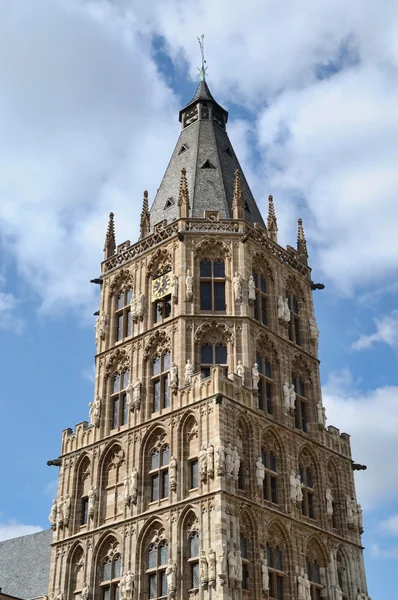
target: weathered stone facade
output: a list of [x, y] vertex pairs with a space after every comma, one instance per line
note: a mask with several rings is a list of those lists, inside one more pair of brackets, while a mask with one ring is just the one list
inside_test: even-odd
[[[245, 193], [236, 172], [229, 200], [230, 218], [223, 218], [204, 183], [196, 192], [188, 187], [195, 177], [188, 173], [188, 186], [178, 180], [172, 184], [179, 192], [176, 221], [160, 220], [159, 201], [150, 214], [145, 197], [141, 223], [141, 238], [134, 246], [127, 242], [116, 248], [112, 217], [107, 236], [103, 266], [99, 319], [96, 329], [97, 346], [94, 403], [90, 408], [90, 420], [63, 432], [58, 494], [51, 518], [54, 538], [49, 588], [50, 598], [136, 599], [163, 598], [214, 600], [307, 599], [354, 600], [367, 597], [361, 541], [361, 511], [356, 502], [349, 436], [326, 424], [321, 399], [316, 325], [314, 321], [311, 272], [307, 265], [306, 244], [300, 223], [297, 250], [278, 246], [272, 198], [267, 228], [245, 217]], [[198, 93], [182, 115], [183, 130], [190, 128], [191, 145], [201, 120], [212, 118], [204, 109], [213, 103]], [[178, 278], [169, 294], [152, 302], [152, 282], [165, 274]], [[223, 109], [214, 102], [218, 121], [206, 125], [218, 130]], [[210, 136], [217, 152], [225, 151], [217, 145], [223, 134]], [[192, 216], [192, 204], [204, 208], [202, 217]], [[198, 119], [187, 124], [194, 107], [198, 106]], [[219, 293], [225, 293], [225, 307], [216, 306]], [[189, 273], [192, 277], [192, 298], [187, 286]], [[186, 369], [188, 359], [194, 367], [192, 376]], [[206, 146], [197, 151], [206, 157]], [[168, 187], [173, 167], [169, 165]]]

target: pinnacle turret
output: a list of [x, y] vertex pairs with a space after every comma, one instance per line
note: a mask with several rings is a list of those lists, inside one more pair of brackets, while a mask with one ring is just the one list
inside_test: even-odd
[[297, 246], [297, 250], [299, 257], [300, 261], [307, 265], [308, 263], [308, 257], [307, 246], [303, 227], [302, 220], [300, 217], [298, 220], [298, 225]]
[[104, 256], [105, 260], [109, 258], [115, 254], [116, 246], [115, 233], [114, 218], [114, 214], [112, 211], [109, 215], [109, 219], [105, 241], [104, 250]]
[[234, 175], [234, 188], [232, 205], [233, 217], [235, 219], [244, 219], [244, 201], [243, 196], [242, 183], [239, 169], [236, 169]]
[[267, 218], [268, 233], [271, 240], [277, 243], [277, 234], [278, 230], [274, 204], [272, 195], [269, 195], [268, 198], [268, 220]]
[[179, 214], [180, 218], [185, 218], [189, 217], [189, 212], [190, 208], [189, 199], [188, 185], [186, 175], [186, 170], [184, 167], [181, 171], [181, 175], [180, 182], [178, 204], [179, 210]]
[[148, 191], [145, 190], [144, 193], [143, 204], [141, 214], [140, 224], [140, 228], [141, 238], [146, 237], [150, 232], [150, 215], [149, 210]]

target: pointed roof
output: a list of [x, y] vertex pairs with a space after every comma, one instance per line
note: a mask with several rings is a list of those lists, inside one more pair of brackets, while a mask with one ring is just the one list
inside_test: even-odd
[[114, 220], [114, 215], [112, 211], [109, 215], [109, 219], [108, 224], [106, 236], [105, 240], [104, 251], [106, 255], [106, 258], [108, 258], [114, 254], [116, 249], [115, 231]]
[[302, 220], [300, 217], [298, 220], [297, 249], [300, 261], [307, 265], [308, 254], [306, 241], [303, 226]]
[[164, 176], [150, 210], [151, 230], [158, 223], [166, 219], [169, 223], [179, 217], [178, 202], [180, 198], [180, 186], [181, 172], [184, 167], [189, 201], [189, 217], [203, 218], [206, 210], [219, 211], [221, 218], [233, 218], [233, 209], [236, 170], [240, 171], [240, 185], [239, 193], [242, 197], [244, 218], [251, 224], [258, 223], [265, 227], [263, 219], [245, 177], [226, 131], [228, 112], [217, 103], [211, 93], [206, 81], [202, 80], [199, 84], [193, 98], [179, 113], [182, 129]]

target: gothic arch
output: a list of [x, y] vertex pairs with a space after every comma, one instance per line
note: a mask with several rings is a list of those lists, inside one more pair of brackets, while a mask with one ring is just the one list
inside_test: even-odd
[[145, 346], [144, 353], [144, 360], [147, 360], [167, 351], [170, 351], [171, 347], [171, 343], [170, 338], [166, 331], [159, 329], [149, 337], [148, 341]]
[[183, 415], [180, 421], [178, 429], [178, 436], [182, 436], [184, 431], [188, 436], [180, 439], [186, 440], [194, 436], [198, 437], [199, 432], [198, 425], [198, 415], [196, 411], [192, 410], [187, 410]]
[[275, 362], [279, 364], [280, 360], [280, 354], [278, 349], [272, 338], [268, 333], [264, 332], [260, 332], [256, 335], [255, 342], [255, 347], [257, 352], [261, 353], [261, 355], [267, 358], [271, 363]]
[[165, 248], [160, 248], [154, 252], [149, 259], [147, 265], [147, 277], [155, 277], [156, 275], [166, 271], [167, 270], [171, 270], [171, 266], [173, 262], [171, 254], [169, 250]]
[[291, 363], [291, 368], [292, 372], [297, 376], [301, 376], [305, 382], [307, 381], [312, 382], [313, 376], [313, 371], [310, 365], [306, 359], [305, 359], [301, 353], [297, 352], [292, 356]]
[[194, 255], [195, 258], [207, 258], [211, 260], [221, 259], [231, 256], [231, 252], [228, 246], [222, 240], [207, 237], [209, 238], [205, 238], [196, 245]]
[[274, 268], [264, 253], [256, 250], [252, 252], [251, 259], [252, 269], [261, 273], [262, 273], [273, 282], [274, 280]]
[[148, 456], [148, 452], [155, 446], [160, 446], [165, 443], [168, 443], [170, 446], [170, 433], [168, 428], [162, 423], [157, 422], [152, 424], [152, 426], [148, 429], [143, 438], [141, 444], [140, 452], [142, 461], [145, 462], [145, 458]]
[[66, 588], [68, 597], [75, 597], [82, 590], [85, 580], [86, 575], [85, 570], [85, 553], [81, 541], [76, 541], [72, 546], [68, 554], [67, 563]]
[[320, 567], [327, 568], [329, 560], [327, 549], [321, 537], [315, 534], [311, 534], [307, 539], [305, 545], [305, 555], [308, 560], [313, 561], [317, 561]]
[[179, 533], [182, 542], [184, 537], [187, 530], [200, 530], [199, 515], [198, 507], [192, 504], [184, 506], [179, 516], [177, 529]]
[[147, 579], [148, 559], [148, 554], [151, 546], [156, 545], [157, 549], [163, 543], [167, 548], [168, 559], [170, 556], [169, 531], [162, 519], [158, 515], [154, 515], [149, 517], [139, 534], [137, 540], [134, 572], [138, 575], [139, 587], [137, 597], [141, 598], [149, 596], [144, 596], [147, 590], [148, 583]]
[[98, 496], [98, 511], [100, 523], [109, 522], [122, 517], [124, 504], [121, 500], [123, 496], [123, 480], [126, 470], [125, 453], [120, 442], [111, 442], [101, 456], [99, 467]]
[[112, 277], [110, 285], [109, 290], [110, 295], [112, 296], [117, 292], [126, 290], [134, 287], [134, 275], [130, 270], [126, 268], [122, 268], [117, 274]]
[[124, 349], [118, 348], [111, 353], [108, 357], [105, 364], [105, 378], [109, 378], [111, 374], [125, 370], [129, 370], [130, 364], [130, 359], [127, 353]]
[[293, 275], [289, 275], [285, 281], [285, 285], [286, 291], [292, 295], [296, 296], [297, 300], [300, 302], [305, 302], [305, 292], [302, 284], [298, 277]]
[[224, 323], [219, 321], [215, 320], [210, 320], [203, 323], [196, 329], [194, 336], [194, 340], [196, 344], [207, 342], [214, 344], [222, 342], [234, 342], [234, 336], [232, 330]]
[[316, 474], [316, 482], [318, 485], [319, 479], [319, 468], [318, 464], [319, 464], [318, 458], [312, 448], [305, 442], [299, 447], [297, 455], [298, 459], [298, 463], [307, 466], [311, 464]]
[[84, 452], [76, 462], [74, 473], [74, 477], [72, 493], [72, 505], [76, 509], [71, 511], [71, 515], [70, 519], [76, 521], [68, 527], [72, 532], [72, 528], [75, 532], [82, 521], [82, 499], [87, 497], [91, 483], [92, 467], [92, 462], [88, 453]]

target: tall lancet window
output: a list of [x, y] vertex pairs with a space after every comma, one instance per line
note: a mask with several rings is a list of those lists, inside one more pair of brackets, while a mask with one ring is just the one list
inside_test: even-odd
[[102, 579], [100, 584], [101, 596], [102, 600], [120, 600], [120, 589], [119, 591], [121, 572], [121, 559], [119, 554], [112, 557], [106, 557], [101, 565], [102, 573]]
[[287, 298], [290, 311], [290, 317], [288, 333], [289, 333], [289, 339], [294, 342], [298, 345], [301, 345], [300, 328], [299, 303], [296, 296], [292, 295], [287, 295]]
[[120, 341], [127, 337], [131, 337], [132, 333], [131, 301], [133, 294], [133, 289], [128, 289], [126, 290], [121, 290], [118, 294], [116, 300], [116, 308], [115, 312], [116, 326], [116, 341]]
[[128, 411], [126, 395], [126, 389], [129, 383], [129, 374], [127, 370], [125, 370], [120, 373], [116, 373], [113, 378], [111, 398], [112, 418], [112, 430], [127, 424], [128, 416]]
[[169, 380], [170, 358], [170, 353], [166, 351], [152, 359], [152, 366], [151, 364], [152, 371], [151, 375], [152, 383], [153, 403], [152, 412], [156, 412], [170, 407], [170, 393]]
[[253, 271], [253, 276], [255, 287], [255, 298], [253, 302], [253, 313], [254, 319], [260, 321], [263, 325], [267, 325], [267, 289], [266, 280], [263, 274], [257, 271]]
[[219, 259], [214, 260], [204, 259], [200, 262], [200, 309], [207, 311], [225, 311], [226, 307], [225, 300], [225, 264], [223, 260]]
[[167, 599], [168, 593], [166, 570], [168, 562], [168, 546], [167, 541], [164, 540], [158, 543], [152, 543], [149, 547], [147, 553], [147, 567], [146, 571], [148, 580], [148, 596], [149, 600], [154, 600]]

